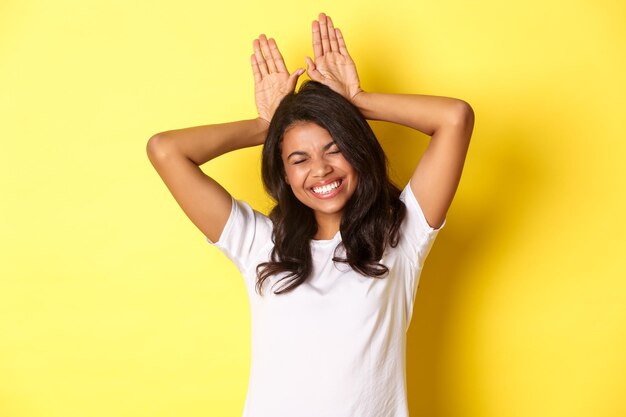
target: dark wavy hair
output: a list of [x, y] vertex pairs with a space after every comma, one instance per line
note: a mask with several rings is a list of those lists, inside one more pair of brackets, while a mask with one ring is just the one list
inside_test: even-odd
[[[286, 281], [275, 294], [287, 293], [304, 282], [312, 271], [312, 259], [310, 242], [317, 231], [317, 223], [312, 209], [298, 200], [285, 180], [285, 171], [281, 155], [282, 140], [286, 130], [298, 122], [312, 122], [327, 130], [343, 155], [358, 174], [358, 182], [354, 193], [344, 207], [340, 227], [342, 241], [335, 250], [334, 262], [346, 263], [360, 274], [376, 278], [384, 277], [388, 272], [388, 268], [379, 262], [387, 245], [397, 246], [399, 238], [399, 228], [406, 214], [406, 207], [399, 198], [400, 190], [389, 180], [386, 156], [371, 128], [359, 110], [342, 96], [323, 84], [313, 81], [306, 81], [299, 90], [284, 97], [272, 118], [262, 153], [262, 178], [266, 192], [277, 202], [269, 215], [274, 227], [272, 238], [274, 245], [269, 261], [261, 263], [256, 268], [257, 276], [256, 289], [261, 295], [263, 282], [274, 274], [287, 273], [280, 281]], [[337, 257], [338, 251], [342, 245], [345, 249], [345, 258]]]

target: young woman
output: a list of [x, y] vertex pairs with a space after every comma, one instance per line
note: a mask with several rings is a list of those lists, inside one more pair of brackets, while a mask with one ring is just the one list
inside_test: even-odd
[[[408, 417], [405, 378], [405, 345], [417, 286], [424, 261], [444, 221], [459, 182], [474, 123], [473, 111], [465, 101], [446, 97], [373, 93], [362, 91], [355, 65], [348, 52], [341, 32], [329, 18], [322, 13], [312, 26], [314, 59], [306, 58], [309, 81], [294, 93], [296, 83], [304, 68], [288, 73], [275, 41], [262, 35], [253, 42], [252, 66], [258, 115], [255, 119], [162, 132], [152, 137], [147, 144], [149, 158], [178, 203], [210, 243], [222, 250], [238, 267], [244, 278], [251, 308], [252, 326], [252, 361], [244, 417]], [[243, 202], [236, 199], [198, 167], [206, 162], [232, 150], [263, 144], [262, 177], [267, 191], [277, 204], [267, 217]], [[365, 118], [402, 124], [432, 137], [411, 178], [401, 192], [388, 178], [385, 156]]]

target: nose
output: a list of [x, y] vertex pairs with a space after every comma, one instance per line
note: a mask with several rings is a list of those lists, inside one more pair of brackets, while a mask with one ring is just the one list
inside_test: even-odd
[[332, 167], [325, 158], [318, 158], [314, 163], [312, 167], [312, 175], [317, 178], [322, 178], [332, 172]]

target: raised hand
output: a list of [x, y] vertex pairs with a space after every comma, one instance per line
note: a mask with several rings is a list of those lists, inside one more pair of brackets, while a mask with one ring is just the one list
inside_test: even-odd
[[307, 64], [307, 73], [312, 80], [320, 82], [326, 85], [349, 100], [352, 101], [357, 94], [361, 92], [360, 84], [355, 65], [347, 50], [343, 36], [339, 28], [335, 28], [330, 17], [321, 12], [318, 20], [312, 22], [312, 39], [314, 55], [314, 61], [309, 57], [305, 57]]
[[304, 68], [299, 68], [291, 74], [288, 72], [281, 54], [274, 39], [270, 38], [269, 41], [266, 36], [262, 34], [258, 39], [254, 39], [253, 44], [253, 48], [254, 52], [251, 57], [251, 62], [255, 86], [255, 101], [260, 118], [269, 123], [282, 98], [294, 90], [298, 79], [304, 72]]

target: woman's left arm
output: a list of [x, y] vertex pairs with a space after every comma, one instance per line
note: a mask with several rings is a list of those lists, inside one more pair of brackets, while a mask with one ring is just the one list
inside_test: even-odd
[[410, 180], [410, 186], [429, 224], [434, 228], [439, 228], [442, 224], [458, 187], [474, 124], [474, 112], [467, 102], [452, 98], [436, 96], [372, 93], [364, 92], [361, 88], [355, 64], [349, 54], [341, 30], [335, 28], [331, 18], [322, 12], [317, 20], [312, 23], [312, 37], [314, 60], [307, 57], [307, 72], [311, 79], [323, 83], [353, 103], [367, 119], [386, 121], [407, 126], [429, 135], [431, 139]]
[[411, 178], [410, 186], [429, 224], [435, 229], [441, 226], [457, 190], [474, 125], [474, 112], [467, 102], [452, 98], [436, 96], [391, 94], [360, 92], [351, 100], [368, 119], [385, 121], [400, 124], [417, 130], [432, 137]]

